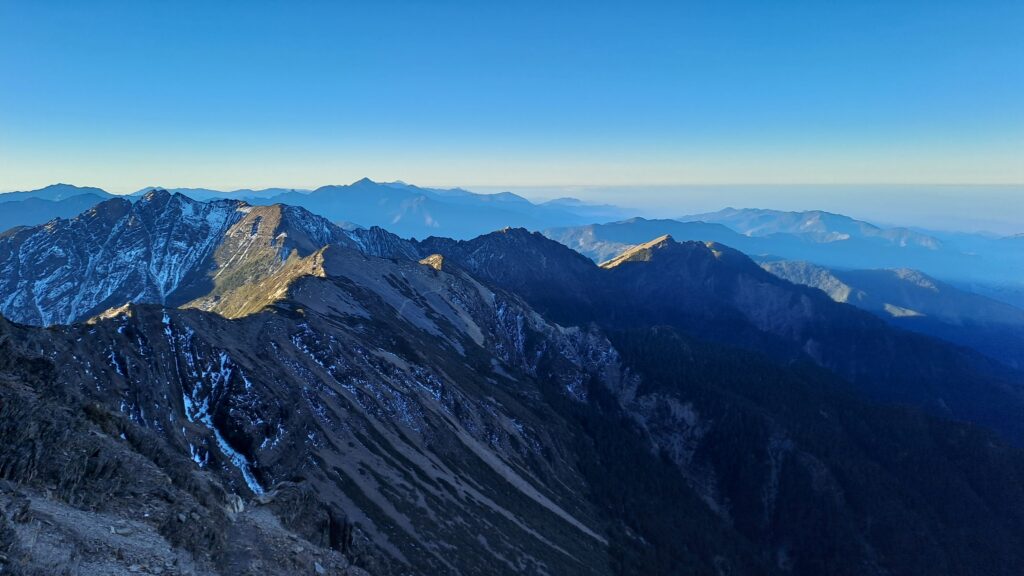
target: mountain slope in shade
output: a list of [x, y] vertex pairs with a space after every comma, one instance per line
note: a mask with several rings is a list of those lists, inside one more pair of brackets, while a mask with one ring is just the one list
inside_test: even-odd
[[476, 277], [525, 297], [536, 310], [558, 321], [574, 325], [586, 317], [599, 296], [595, 288], [599, 283], [599, 273], [594, 264], [582, 255], [536, 232], [532, 233], [522, 228], [507, 228], [467, 241], [459, 241], [446, 238], [430, 237], [417, 244], [422, 254], [437, 253], [471, 272]]
[[[558, 322], [572, 324], [595, 322], [610, 328], [627, 329], [647, 325], [671, 325], [691, 335], [730, 345], [758, 350], [784, 361], [810, 360], [835, 372], [871, 398], [923, 407], [935, 413], [989, 425], [1019, 442], [1024, 436], [1019, 414], [1024, 413], [1023, 376], [982, 356], [933, 339], [895, 329], [873, 315], [835, 302], [819, 290], [795, 285], [768, 273], [739, 251], [714, 243], [676, 242], [668, 236], [631, 251], [600, 268], [552, 240], [520, 231], [490, 234], [467, 242], [426, 241], [423, 249], [435, 250], [482, 278], [513, 290]], [[498, 249], [512, 233], [520, 242], [514, 254]]]
[[984, 296], [959, 289], [913, 270], [835, 270], [803, 262], [781, 261], [766, 261], [761, 264], [767, 271], [793, 282], [821, 289], [838, 302], [844, 302], [872, 312], [898, 326], [937, 337], [975, 349], [1019, 369], [1024, 367], [1024, 310]]
[[[288, 573], [294, 547], [307, 550], [294, 559], [301, 567], [336, 553], [374, 573], [461, 574], [543, 572], [570, 574], [606, 574], [605, 544], [592, 504], [581, 498], [586, 489], [563, 439], [569, 435], [558, 416], [538, 402], [537, 377], [568, 394], [592, 372], [611, 378], [615, 355], [600, 338], [550, 325], [506, 295], [493, 293], [464, 275], [440, 271], [414, 262], [377, 259], [343, 247], [332, 247], [323, 253], [327, 277], [297, 276], [269, 309], [234, 320], [195, 310], [174, 311], [134, 304], [89, 323], [50, 331], [5, 325], [4, 340], [39, 355], [57, 380], [79, 391], [110, 427], [108, 442], [118, 443], [119, 430], [147, 429], [150, 441], [187, 460], [171, 467], [186, 482], [189, 473], [210, 474], [226, 491], [209, 497], [195, 530], [233, 534], [269, 518], [297, 536], [279, 559], [256, 554], [223, 554], [225, 544], [189, 540], [175, 520], [176, 506], [159, 507], [148, 517], [135, 519], [185, 548], [200, 567], [221, 573]], [[220, 509], [240, 497], [246, 505], [226, 519]], [[104, 450], [101, 457], [119, 466], [120, 458]], [[102, 487], [106, 477], [80, 473]]]
[[[727, 246], [657, 238], [601, 266], [539, 234], [510, 228], [469, 241], [434, 238], [412, 244], [378, 229], [346, 231], [300, 208], [219, 201], [206, 204], [156, 191], [133, 205], [116, 200], [76, 221], [60, 221], [28, 233], [37, 258], [68, 245], [85, 261], [142, 243], [134, 270], [176, 270], [170, 295], [184, 310], [137, 303], [104, 311], [86, 323], [45, 329], [0, 321], [0, 409], [14, 425], [0, 428], [0, 477], [17, 488], [4, 491], [0, 542], [11, 558], [50, 573], [77, 562], [107, 573], [172, 561], [203, 574], [287, 574], [302, 573], [401, 574], [636, 574], [641, 573], [822, 574], [1017, 574], [1024, 563], [1024, 456], [986, 431], [865, 400], [883, 398], [990, 425], [1013, 437], [1006, 419], [1022, 414], [1012, 390], [982, 359], [900, 330], [814, 290], [780, 280]], [[66, 275], [69, 293], [93, 294], [89, 275]]]

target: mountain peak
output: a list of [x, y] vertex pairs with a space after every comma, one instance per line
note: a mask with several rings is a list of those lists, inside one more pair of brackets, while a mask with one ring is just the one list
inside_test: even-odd
[[378, 183], [374, 181], [367, 177], [364, 177], [352, 183], [350, 186], [364, 186], [377, 185]]
[[163, 188], [152, 188], [142, 196], [142, 201], [146, 202], [163, 201], [171, 197], [172, 195], [169, 191]]
[[652, 257], [655, 251], [662, 250], [679, 244], [669, 234], [665, 234], [647, 242], [640, 244], [629, 249], [612, 259], [600, 264], [601, 267], [607, 269], [613, 268], [627, 262], [644, 261], [649, 261]]

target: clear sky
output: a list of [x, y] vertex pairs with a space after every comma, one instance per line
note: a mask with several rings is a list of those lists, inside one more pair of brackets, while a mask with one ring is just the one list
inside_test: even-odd
[[205, 2], [0, 0], [0, 190], [30, 189], [61, 180], [125, 193], [148, 185], [218, 187], [311, 187], [368, 177], [438, 186], [543, 187], [750, 183], [1024, 183], [1024, 1], [931, 0], [632, 2], [292, 2], [228, 1]]

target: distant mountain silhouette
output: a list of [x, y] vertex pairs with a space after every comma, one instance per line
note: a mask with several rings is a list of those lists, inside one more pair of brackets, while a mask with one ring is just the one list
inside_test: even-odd
[[1019, 369], [1024, 368], [1024, 310], [979, 294], [962, 290], [913, 270], [906, 269], [846, 270], [831, 269], [804, 262], [768, 260], [760, 264], [767, 270], [792, 282], [821, 289], [837, 302], [844, 302], [872, 312], [897, 326], [937, 337], [975, 349]]
[[[667, 219], [651, 220], [640, 218], [608, 223], [573, 227], [558, 227], [545, 230], [546, 235], [600, 262], [634, 245], [667, 233], [680, 240], [711, 241], [721, 242], [752, 256], [808, 262], [834, 268], [866, 269], [883, 268], [911, 268], [959, 286], [979, 284], [979, 291], [1005, 284], [1008, 298], [1016, 288], [1024, 290], [1024, 250], [1014, 238], [1002, 239], [985, 235], [961, 233], [940, 238], [905, 228], [882, 228], [844, 216], [822, 212], [792, 212], [727, 209], [719, 212], [697, 215], [686, 221]], [[1000, 299], [998, 290], [989, 295]]]
[[36, 190], [0, 193], [0, 203], [24, 200], [31, 198], [53, 201], [59, 201], [86, 194], [93, 195], [105, 199], [115, 196], [99, 188], [91, 187], [82, 187], [60, 183], [47, 186]]

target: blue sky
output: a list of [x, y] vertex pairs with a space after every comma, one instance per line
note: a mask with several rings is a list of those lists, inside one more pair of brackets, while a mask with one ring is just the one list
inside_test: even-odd
[[1024, 2], [863, 1], [837, 2], [331, 2], [78, 2], [0, 0], [0, 190], [26, 189], [61, 180], [126, 192], [148, 185], [225, 187], [314, 186], [368, 177], [424, 184], [490, 187], [657, 186], [685, 184], [1024, 183]]

